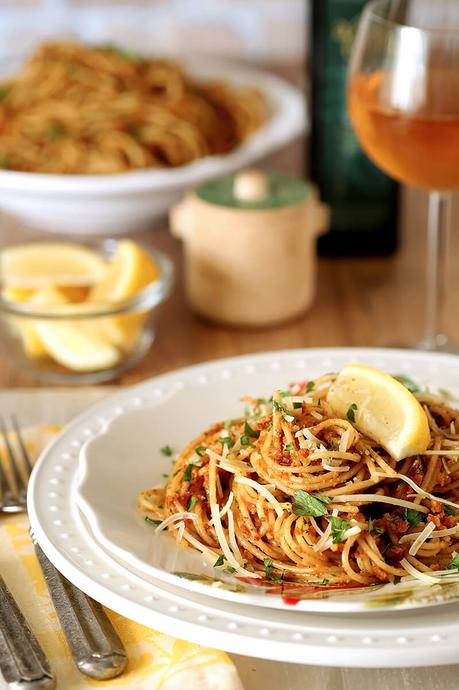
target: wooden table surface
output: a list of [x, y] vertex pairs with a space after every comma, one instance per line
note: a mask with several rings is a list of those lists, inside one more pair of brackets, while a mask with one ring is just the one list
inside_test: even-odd
[[[300, 318], [273, 328], [253, 330], [236, 330], [208, 323], [194, 315], [188, 307], [184, 293], [181, 244], [172, 237], [165, 226], [138, 236], [143, 241], [149, 242], [169, 255], [175, 263], [176, 279], [173, 294], [164, 308], [159, 321], [156, 342], [143, 360], [113, 384], [131, 384], [157, 374], [180, 367], [222, 357], [274, 349], [327, 346], [386, 346], [416, 342], [422, 334], [424, 299], [425, 233], [424, 229], [425, 197], [418, 194], [406, 194], [402, 205], [401, 220], [402, 233], [399, 250], [394, 256], [365, 258], [320, 258], [318, 263], [317, 294], [312, 308]], [[15, 368], [5, 343], [0, 343], [0, 387], [9, 387], [42, 385]], [[448, 333], [459, 342], [457, 272], [451, 269], [446, 310]], [[24, 238], [24, 232], [7, 219], [0, 220], [2, 244]], [[454, 270], [454, 258], [459, 256], [459, 237], [454, 232], [452, 238], [451, 264]]]

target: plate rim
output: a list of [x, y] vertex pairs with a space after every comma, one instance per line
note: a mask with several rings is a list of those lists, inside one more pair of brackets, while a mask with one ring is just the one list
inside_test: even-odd
[[[89, 568], [84, 569], [63, 545], [57, 546], [41, 526], [38, 505], [35, 500], [37, 482], [48, 458], [53, 458], [63, 443], [69, 442], [76, 433], [83, 434], [85, 423], [106, 407], [114, 409], [126, 395], [135, 406], [135, 397], [154, 383], [163, 384], [184, 372], [193, 376], [202, 369], [213, 370], [226, 366], [236, 367], [254, 360], [262, 362], [270, 359], [333, 355], [375, 358], [379, 357], [402, 358], [450, 362], [457, 366], [458, 360], [454, 355], [379, 348], [332, 347], [272, 351], [214, 360], [165, 373], [121, 391], [93, 405], [76, 417], [40, 456], [30, 482], [28, 496], [30, 521], [43, 550], [68, 579], [102, 603], [113, 608], [123, 615], [176, 636], [177, 616], [170, 611], [157, 611], [162, 601], [150, 606], [137, 602], [131, 586], [121, 593], [112, 589]], [[181, 637], [196, 640], [198, 634], [200, 643], [238, 653], [247, 653], [246, 641], [251, 640], [250, 654], [254, 656], [295, 662], [350, 667], [392, 667], [412, 665], [440, 665], [459, 661], [456, 642], [459, 624], [443, 624], [443, 635], [434, 634], [428, 623], [417, 630], [418, 643], [413, 655], [413, 645], [405, 645], [408, 639], [402, 635], [387, 646], [376, 647], [369, 638], [365, 644], [365, 626], [361, 624], [357, 632], [349, 631], [352, 640], [339, 639], [331, 631], [328, 635], [316, 633], [313, 640], [280, 640], [279, 626], [271, 632], [269, 628], [260, 628], [257, 634], [250, 634], [218, 628], [209, 622], [184, 621], [185, 600], [179, 617]], [[301, 612], [304, 622], [313, 615]], [[131, 575], [123, 571], [122, 576], [129, 582]], [[400, 632], [404, 628], [400, 620]], [[443, 643], [434, 646], [434, 641]]]

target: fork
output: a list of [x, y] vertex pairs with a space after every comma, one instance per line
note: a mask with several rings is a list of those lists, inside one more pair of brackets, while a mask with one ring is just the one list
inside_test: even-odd
[[[36, 554], [67, 642], [78, 669], [84, 674], [98, 680], [105, 680], [119, 675], [126, 668], [127, 656], [121, 641], [100, 604], [89, 597], [71, 583], [53, 566], [36, 541], [34, 534], [30, 531]], [[0, 669], [9, 683], [16, 688], [54, 688], [54, 679], [49, 663], [4, 582], [0, 576]], [[0, 417], [0, 436], [3, 440], [8, 458], [12, 481], [7, 477], [0, 460], [0, 512], [10, 513], [27, 511], [27, 486], [32, 467], [32, 461], [23, 438], [16, 416], [11, 415], [11, 423], [18, 450], [15, 451], [8, 435], [4, 419]], [[15, 621], [14, 630], [7, 621]], [[33, 668], [24, 666], [25, 659]], [[2, 645], [2, 634], [5, 641]]]

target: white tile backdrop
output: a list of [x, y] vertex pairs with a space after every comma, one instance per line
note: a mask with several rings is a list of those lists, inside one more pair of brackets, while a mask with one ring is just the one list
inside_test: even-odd
[[263, 62], [300, 63], [305, 50], [307, 0], [133, 0], [121, 2], [117, 0], [0, 0], [0, 56], [26, 52], [45, 37], [60, 35], [73, 35], [94, 42], [115, 41], [130, 47], [164, 54], [191, 51], [207, 52]]

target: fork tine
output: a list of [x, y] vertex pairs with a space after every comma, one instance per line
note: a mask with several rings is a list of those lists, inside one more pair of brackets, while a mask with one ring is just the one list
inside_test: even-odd
[[31, 457], [28, 451], [24, 442], [16, 416], [12, 413], [11, 418], [12, 426], [22, 455], [25, 467], [27, 471], [27, 476], [29, 477], [32, 471], [32, 462]]
[[25, 504], [26, 488], [26, 483], [24, 480], [11, 445], [3, 418], [0, 418], [0, 429], [7, 452], [10, 465], [14, 478], [18, 495], [19, 502]]
[[10, 493], [10, 488], [4, 469], [2, 459], [0, 456], [0, 500], [3, 502], [8, 493]]

